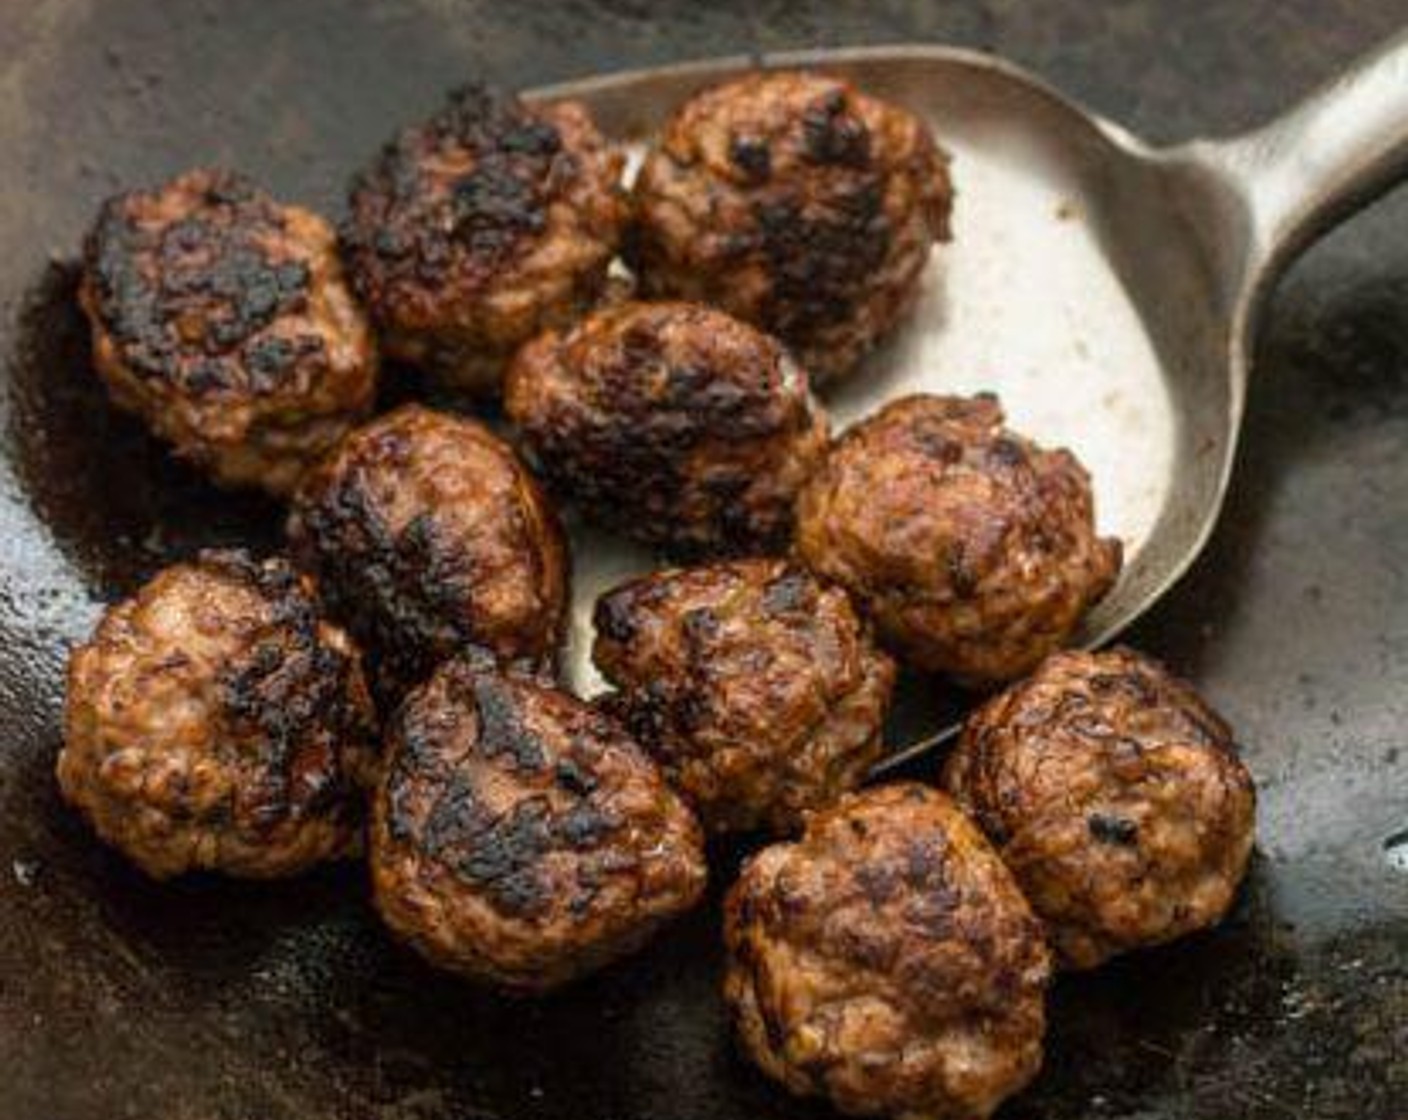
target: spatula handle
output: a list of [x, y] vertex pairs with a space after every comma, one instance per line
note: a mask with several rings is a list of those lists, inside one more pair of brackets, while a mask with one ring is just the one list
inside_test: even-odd
[[1287, 261], [1321, 233], [1408, 176], [1408, 31], [1404, 31], [1283, 115], [1257, 130], [1233, 138], [1203, 144], [1202, 158], [1218, 167], [1247, 203], [1252, 264], [1259, 271]]

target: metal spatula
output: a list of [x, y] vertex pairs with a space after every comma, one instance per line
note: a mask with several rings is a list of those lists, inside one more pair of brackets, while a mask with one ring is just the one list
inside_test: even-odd
[[[530, 97], [584, 99], [608, 133], [638, 148], [674, 107], [698, 89], [756, 67], [813, 67], [840, 74], [922, 115], [955, 158], [954, 242], [934, 252], [918, 308], [896, 338], [826, 400], [839, 428], [902, 393], [997, 391], [1014, 427], [1048, 445], [1069, 446], [1092, 471], [1101, 531], [1123, 538], [1127, 565], [1118, 586], [1086, 621], [1078, 640], [1089, 647], [1108, 641], [1150, 607], [1187, 570], [1215, 524], [1231, 472], [1244, 403], [1251, 352], [1266, 295], [1290, 259], [1318, 234], [1408, 171], [1408, 35], [1402, 35], [1274, 122], [1248, 134], [1157, 149], [1077, 105], [1009, 63], [977, 53], [926, 45], [830, 50], [717, 60], [609, 75], [533, 91]], [[570, 677], [585, 695], [602, 687], [590, 664], [591, 604], [605, 587], [659, 563], [619, 540], [578, 530]], [[951, 714], [912, 694], [893, 732], [890, 765], [940, 743], [953, 730]]]

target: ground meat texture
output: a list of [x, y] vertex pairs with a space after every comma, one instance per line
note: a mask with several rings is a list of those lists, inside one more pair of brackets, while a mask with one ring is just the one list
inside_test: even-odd
[[526, 677], [501, 674], [469, 659], [454, 659], [409, 697], [391, 729], [388, 764], [376, 797], [371, 842], [371, 865], [376, 905], [389, 927], [432, 962], [475, 980], [510, 989], [541, 992], [633, 951], [667, 920], [696, 904], [707, 878], [699, 825], [650, 760], [616, 723], [568, 694]]
[[117, 406], [138, 415], [161, 439], [224, 486], [262, 488], [278, 495], [289, 493], [303, 472], [372, 409], [378, 362], [369, 328], [346, 283], [331, 226], [307, 209], [281, 205], [241, 175], [215, 170], [195, 170], [153, 191], [130, 192], [107, 200], [87, 241], [79, 299], [92, 325], [94, 363]]
[[668, 778], [692, 803], [707, 826], [717, 831], [769, 828], [780, 833], [796, 831], [804, 813], [828, 805], [861, 782], [882, 751], [882, 730], [894, 682], [894, 663], [878, 649], [841, 589], [824, 587], [803, 570], [781, 560], [749, 560], [688, 570], [660, 572], [623, 585], [597, 601], [594, 658], [603, 675], [621, 691], [604, 702], [663, 766]]
[[806, 375], [775, 340], [717, 310], [683, 303], [628, 303], [600, 312], [566, 333], [550, 332], [531, 343], [518, 355], [507, 381], [505, 406], [525, 445], [554, 488], [569, 496], [594, 520], [682, 556], [781, 551], [790, 538], [795, 494], [826, 454], [827, 420], [809, 393]]
[[862, 93], [844, 80], [812, 73], [783, 72], [751, 75], [701, 92], [682, 106], [667, 124], [657, 147], [647, 157], [634, 187], [635, 221], [627, 252], [646, 293], [710, 303], [782, 337], [818, 383], [846, 372], [894, 326], [912, 301], [933, 242], [947, 239], [952, 196], [946, 155], [915, 115]]
[[915, 1120], [970, 1120], [985, 1117], [1032, 1079], [1041, 1064], [1045, 991], [1051, 967], [1040, 927], [1006, 868], [975, 826], [943, 795], [916, 783], [900, 783], [853, 794], [809, 819], [801, 841], [770, 846], [748, 861], [726, 901], [725, 931], [728, 955], [725, 992], [745, 1048], [766, 1073], [798, 1094], [826, 1096], [841, 1111], [856, 1115], [888, 1115]]
[[1050, 938], [1070, 966], [1087, 969], [1120, 952], [1167, 941], [1220, 920], [1230, 906], [1246, 868], [1254, 837], [1254, 786], [1237, 754], [1228, 727], [1191, 689], [1151, 659], [1125, 648], [1102, 653], [1063, 652], [1048, 659], [1035, 675], [989, 702], [971, 717], [943, 772], [946, 786], [985, 829], [1048, 927]]
[[318, 576], [332, 610], [366, 646], [378, 695], [390, 701], [427, 676], [439, 662], [466, 647], [477, 647], [503, 660], [547, 668], [555, 664], [563, 629], [568, 576], [567, 547], [559, 523], [534, 478], [508, 445], [476, 421], [409, 404], [354, 432], [308, 479], [293, 503], [287, 532], [297, 562]]
[[321, 620], [313, 586], [282, 560], [255, 561], [244, 552], [206, 552], [194, 562], [168, 567], [131, 598], [108, 609], [90, 641], [75, 648], [69, 662], [62, 751], [56, 769], [63, 796], [88, 819], [99, 835], [156, 878], [202, 869], [255, 878], [291, 875], [356, 848], [360, 835], [360, 783], [369, 780], [374, 762], [374, 720], [356, 649], [342, 631]]
[[354, 182], [343, 239], [351, 273], [380, 330], [383, 349], [390, 356], [430, 369], [452, 384], [479, 393], [497, 392], [505, 363], [519, 345], [543, 329], [568, 324], [599, 297], [628, 212], [620, 180], [624, 158], [603, 139], [583, 106], [572, 101], [530, 108], [511, 95], [483, 85], [469, 85], [452, 93], [443, 109], [426, 122], [403, 130]]
[[999, 401], [988, 394], [967, 398], [916, 395], [896, 401], [846, 432], [834, 445], [826, 464], [799, 494], [796, 550], [803, 561], [822, 577], [845, 586], [876, 623], [882, 643], [917, 669], [948, 674], [960, 683], [980, 687], [1018, 678], [1070, 639], [1082, 617], [1112, 587], [1121, 566], [1121, 543], [1095, 535], [1093, 499], [1087, 472], [1068, 450], [1048, 451], [1005, 429]]

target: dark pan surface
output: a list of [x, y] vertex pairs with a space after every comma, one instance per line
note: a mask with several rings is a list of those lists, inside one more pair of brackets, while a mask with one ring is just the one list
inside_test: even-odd
[[[476, 73], [526, 86], [605, 69], [748, 49], [937, 38], [1006, 53], [1147, 136], [1169, 138], [1249, 124], [1342, 65], [1405, 16], [1401, 0], [1262, 0], [986, 3], [570, 0], [555, 3], [333, 2], [211, 4], [141, 0], [3, 0], [0, 4], [0, 392], [0, 1120], [520, 1117], [584, 1120], [720, 1120], [827, 1115], [775, 1092], [734, 1055], [718, 999], [717, 906], [704, 908], [631, 963], [541, 1004], [498, 1000], [433, 973], [389, 943], [369, 917], [361, 872], [354, 865], [276, 887], [196, 880], [158, 888], [100, 848], [59, 804], [52, 778], [64, 651], [109, 601], [169, 559], [214, 541], [275, 540], [273, 508], [214, 494], [108, 408], [88, 373], [69, 260], [100, 196], [204, 160], [239, 164], [285, 195], [336, 213], [345, 176], [395, 124], [428, 109], [446, 86]], [[1047, 1072], [1006, 1116], [1399, 1120], [1408, 1112], [1408, 521], [1408, 199], [1402, 192], [1316, 250], [1286, 282], [1262, 344], [1240, 471], [1219, 533], [1193, 574], [1132, 637], [1200, 681], [1238, 727], [1262, 790], [1260, 852], [1241, 909], [1223, 930], [1058, 986]], [[726, 881], [738, 853], [719, 852], [716, 880]]]

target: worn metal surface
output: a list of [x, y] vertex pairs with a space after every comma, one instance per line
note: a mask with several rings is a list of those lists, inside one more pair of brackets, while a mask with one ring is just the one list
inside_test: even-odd
[[[168, 557], [212, 541], [272, 538], [273, 510], [254, 500], [216, 497], [110, 410], [85, 372], [84, 339], [64, 267], [99, 196], [213, 158], [246, 167], [282, 194], [337, 212], [344, 176], [390, 128], [433, 103], [443, 87], [475, 73], [522, 85], [687, 56], [827, 43], [940, 38], [1009, 54], [1086, 102], [1158, 140], [1249, 125], [1334, 71], [1406, 16], [1400, 0], [1223, 0], [1202, 4], [962, 3], [443, 3], [155, 4], [124, 0], [6, 3], [0, 4], [0, 131], [8, 167], [0, 191], [0, 345], [5, 363], [0, 505], [0, 946], [0, 1118], [151, 1117], [752, 1117], [825, 1115], [776, 1092], [734, 1055], [717, 996], [716, 909], [704, 909], [627, 965], [540, 1005], [498, 1000], [431, 972], [389, 943], [370, 919], [355, 866], [280, 886], [146, 883], [100, 847], [59, 806], [51, 778], [64, 645], [85, 632], [101, 601], [128, 589]], [[1047, 1072], [1010, 1116], [1400, 1118], [1408, 1096], [1408, 872], [1385, 844], [1408, 823], [1408, 535], [1400, 516], [1408, 495], [1408, 200], [1400, 194], [1340, 232], [1297, 267], [1274, 304], [1259, 352], [1240, 464], [1221, 529], [1193, 573], [1134, 637], [1199, 680], [1239, 728], [1262, 791], [1261, 853], [1239, 915], [1224, 930], [1059, 986]], [[719, 853], [717, 880], [726, 881], [733, 853]]]

